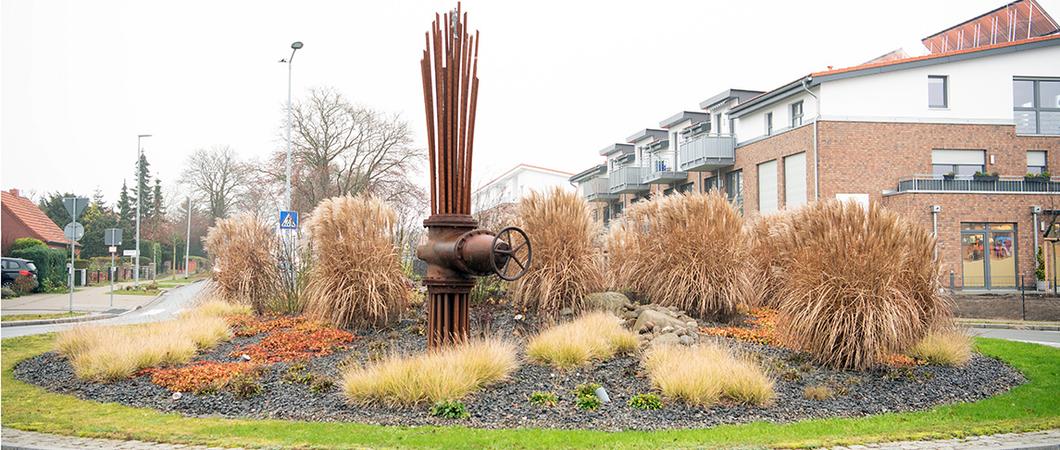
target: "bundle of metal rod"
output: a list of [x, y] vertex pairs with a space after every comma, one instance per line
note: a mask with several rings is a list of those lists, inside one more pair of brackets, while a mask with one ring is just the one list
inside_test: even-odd
[[426, 44], [421, 61], [421, 71], [426, 112], [431, 191], [431, 214], [470, 214], [471, 207], [470, 184], [478, 85], [477, 71], [478, 51], [478, 31], [472, 37], [467, 31], [467, 13], [462, 13], [459, 2], [457, 9], [440, 17], [437, 13], [431, 31], [425, 34]]

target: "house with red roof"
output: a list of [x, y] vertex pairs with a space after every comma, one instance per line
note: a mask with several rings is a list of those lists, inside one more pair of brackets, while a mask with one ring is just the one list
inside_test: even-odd
[[859, 65], [795, 75], [790, 82], [770, 90], [728, 89], [699, 103], [700, 111], [683, 111], [600, 152], [607, 162], [570, 177], [606, 224], [631, 204], [657, 194], [722, 191], [743, 214], [765, 216], [814, 202], [834, 199], [883, 205], [922, 225], [936, 237], [944, 285], [966, 290], [1009, 290], [1035, 284], [1036, 252], [1043, 252], [1049, 281], [1060, 280], [1060, 241], [1042, 234], [1060, 218], [1060, 178], [1049, 173], [1060, 171], [1060, 33], [1054, 19], [1033, 0], [1019, 0], [924, 39], [926, 54], [911, 57], [899, 50]]
[[61, 249], [69, 249], [70, 241], [65, 237], [62, 229], [56, 224], [30, 199], [20, 196], [18, 189], [12, 189], [0, 192], [0, 247], [0, 251], [4, 255], [8, 255], [9, 249], [16, 239], [23, 238], [33, 238], [41, 240], [49, 247]]

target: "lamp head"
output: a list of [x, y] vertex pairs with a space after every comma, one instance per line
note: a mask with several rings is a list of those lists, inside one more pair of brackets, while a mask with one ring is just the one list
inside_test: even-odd
[[294, 50], [297, 50], [302, 48], [303, 47], [303, 43], [300, 41], [296, 41], [291, 44], [291, 48]]

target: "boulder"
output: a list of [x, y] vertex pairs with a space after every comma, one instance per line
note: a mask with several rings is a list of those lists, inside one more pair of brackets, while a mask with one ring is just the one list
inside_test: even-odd
[[679, 337], [674, 333], [668, 333], [664, 334], [661, 334], [653, 339], [651, 342], [651, 346], [664, 345], [677, 345], [681, 342]]
[[594, 310], [600, 310], [612, 312], [617, 315], [621, 315], [628, 309], [632, 309], [632, 304], [628, 298], [624, 294], [617, 292], [600, 292], [589, 294], [586, 298], [586, 303], [588, 308]]
[[655, 329], [662, 329], [668, 326], [675, 330], [687, 327], [684, 321], [671, 317], [669, 314], [651, 309], [646, 309], [641, 312], [636, 321], [633, 328], [636, 332], [646, 328], [648, 323], [651, 323]]

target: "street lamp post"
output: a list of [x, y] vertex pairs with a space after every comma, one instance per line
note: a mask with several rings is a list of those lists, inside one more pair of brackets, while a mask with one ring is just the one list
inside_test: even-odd
[[141, 139], [153, 136], [149, 134], [142, 134], [137, 136], [138, 145], [137, 162], [137, 172], [136, 176], [137, 190], [136, 220], [135, 223], [135, 242], [136, 250], [134, 258], [134, 286], [138, 287], [140, 267], [139, 263], [140, 251], [140, 223], [142, 195], [141, 174], [142, 176], [142, 154]]
[[191, 201], [190, 196], [187, 199], [188, 206], [187, 207], [188, 220], [187, 223], [187, 232], [185, 246], [185, 251], [184, 276], [186, 280], [189, 276], [189, 268], [190, 244], [191, 215]]
[[286, 166], [286, 179], [285, 210], [291, 210], [292, 194], [292, 143], [291, 139], [292, 129], [292, 67], [293, 59], [297, 50], [303, 48], [303, 43], [299, 41], [291, 43], [291, 56], [287, 59], [279, 61], [288, 63], [288, 76], [287, 123], [287, 143]]

